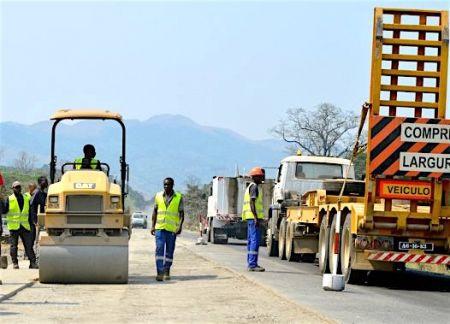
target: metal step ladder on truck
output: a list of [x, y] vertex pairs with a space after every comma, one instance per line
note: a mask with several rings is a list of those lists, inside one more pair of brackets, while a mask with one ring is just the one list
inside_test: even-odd
[[[336, 196], [322, 190], [311, 191], [303, 196], [304, 205], [297, 213], [312, 214], [320, 221], [319, 244], [319, 269], [324, 272], [337, 266], [348, 282], [360, 282], [369, 270], [391, 271], [402, 270], [407, 263], [428, 264], [448, 268], [450, 263], [450, 120], [445, 118], [446, 102], [449, 34], [448, 29], [448, 11], [443, 11], [388, 9], [376, 8], [374, 15], [373, 45], [368, 133], [365, 190], [364, 197], [354, 197], [350, 195]], [[340, 234], [336, 234], [336, 214], [341, 211]], [[337, 260], [331, 255], [339, 253]]]
[[[247, 227], [241, 216], [245, 192], [247, 187], [252, 182], [250, 178], [242, 176], [231, 177], [215, 176], [211, 182], [210, 191], [210, 195], [208, 199], [207, 224], [205, 231], [206, 231], [208, 242], [215, 244], [228, 244], [228, 238], [247, 239]], [[273, 179], [267, 179], [260, 187], [263, 195], [263, 202], [264, 210], [268, 210], [272, 199]], [[265, 225], [263, 225], [262, 233], [265, 233]], [[265, 245], [265, 237], [262, 237], [262, 241]]]

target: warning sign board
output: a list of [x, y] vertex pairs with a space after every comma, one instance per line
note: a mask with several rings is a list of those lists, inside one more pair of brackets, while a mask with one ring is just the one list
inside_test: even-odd
[[370, 116], [370, 174], [375, 175], [420, 177], [437, 178], [450, 178], [450, 120], [444, 119], [411, 118], [405, 117], [374, 116]]
[[378, 182], [378, 196], [382, 198], [393, 199], [418, 200], [432, 200], [432, 185], [430, 182], [422, 181], [407, 181], [387, 179], [380, 179]]

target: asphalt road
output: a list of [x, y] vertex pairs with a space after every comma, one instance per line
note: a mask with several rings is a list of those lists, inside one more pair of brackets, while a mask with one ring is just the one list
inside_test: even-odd
[[372, 273], [366, 285], [347, 285], [344, 292], [327, 292], [322, 289], [322, 278], [316, 265], [309, 263], [292, 263], [268, 256], [264, 247], [260, 249], [260, 265], [264, 266], [267, 271], [263, 273], [250, 273], [246, 271], [246, 250], [245, 241], [231, 240], [229, 245], [217, 245], [197, 246], [192, 243], [185, 243], [196, 253], [241, 273], [255, 282], [271, 289], [279, 295], [289, 299], [340, 322], [351, 323], [450, 323], [450, 277], [441, 276], [409, 271], [399, 274], [386, 274]]

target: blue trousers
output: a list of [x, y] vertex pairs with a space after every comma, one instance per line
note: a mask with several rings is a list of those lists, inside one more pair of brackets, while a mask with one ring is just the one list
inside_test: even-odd
[[258, 266], [258, 256], [259, 246], [261, 235], [261, 231], [260, 227], [256, 227], [256, 224], [254, 220], [247, 220], [247, 228], [248, 226], [247, 237], [248, 242], [247, 245], [247, 252], [248, 250], [247, 259], [248, 267], [251, 268]]
[[165, 230], [155, 230], [156, 245], [156, 249], [155, 253], [157, 273], [159, 274], [164, 272], [164, 270], [169, 270], [173, 262], [173, 257], [175, 248], [176, 234]]

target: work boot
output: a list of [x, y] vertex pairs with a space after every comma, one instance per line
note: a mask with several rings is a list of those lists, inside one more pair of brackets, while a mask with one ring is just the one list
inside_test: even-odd
[[164, 275], [160, 273], [158, 275], [157, 273], [156, 280], [157, 281], [163, 281], [164, 277]]
[[13, 269], [19, 269], [19, 264], [17, 263], [13, 263]]
[[264, 272], [265, 270], [266, 269], [260, 266], [255, 266], [257, 267], [249, 268], [248, 267], [248, 271], [253, 272]]
[[0, 261], [0, 267], [3, 269], [7, 269], [8, 263], [7, 257], [5, 256], [1, 256]]
[[29, 268], [30, 269], [39, 269], [39, 267], [35, 262], [31, 262], [33, 263], [30, 263]]
[[164, 271], [164, 275], [163, 276], [164, 280], [171, 280], [170, 274], [170, 270], [169, 269], [165, 269]]

